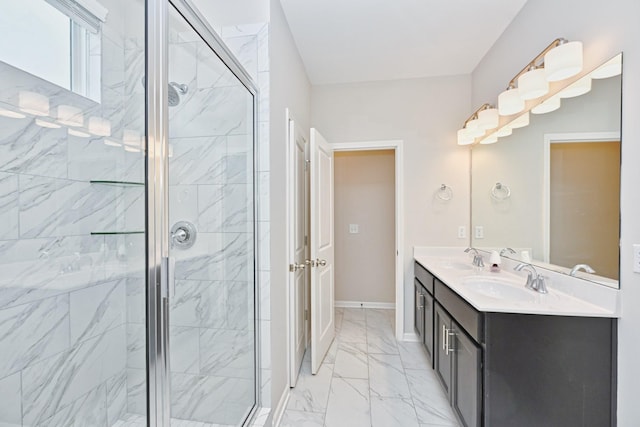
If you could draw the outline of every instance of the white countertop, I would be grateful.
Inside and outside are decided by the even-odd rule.
[[[427,269],[436,277],[464,299],[476,309],[483,312],[493,312],[590,317],[605,317],[616,318],[621,316],[618,290],[568,276],[543,270],[539,271],[546,279],[549,294],[540,294],[531,290],[532,297],[525,300],[512,300],[493,297],[477,292],[464,284],[470,280],[487,278],[518,283],[524,288],[527,272],[513,272],[514,261],[503,258],[500,272],[491,272],[487,265],[482,269],[463,269],[459,266],[471,265],[471,258],[463,252],[464,248],[427,248],[415,247],[414,252],[414,259]]]

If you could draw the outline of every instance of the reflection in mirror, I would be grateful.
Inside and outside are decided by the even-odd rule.
[[[517,253],[510,256],[517,259],[529,256],[535,265],[613,286],[618,286],[619,255],[621,85],[621,54],[591,73],[591,91],[571,98],[568,90],[550,99],[561,104],[559,108],[539,109],[530,115],[530,125],[514,130],[512,135],[500,139],[496,144],[472,146],[472,226],[483,228],[482,238],[472,237],[471,246],[489,249],[516,248]],[[509,186],[509,197],[495,197],[496,185]],[[589,267],[572,270],[578,264],[585,264]],[[590,267],[596,273],[587,273]]]
[[[11,35],[15,42],[0,43],[0,60],[12,66],[100,103],[101,63],[101,47],[100,26],[104,19],[101,6],[92,12],[82,6],[87,1],[39,0],[3,1],[0,17],[0,34]],[[102,19],[95,16],[94,12],[103,17]]]

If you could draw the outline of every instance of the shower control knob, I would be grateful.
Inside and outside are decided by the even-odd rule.
[[[194,244],[196,240],[197,231],[195,225],[190,222],[186,221],[180,221],[175,224],[171,229],[171,239],[172,247],[183,249],[187,249],[191,248]]]

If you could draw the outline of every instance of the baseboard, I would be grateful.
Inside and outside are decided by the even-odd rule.
[[[286,387],[284,392],[282,395],[278,404],[273,412],[272,423],[272,427],[278,427],[280,424],[290,397],[290,388]]]
[[[419,336],[414,332],[410,332],[412,333],[404,333],[403,337],[403,341],[408,342],[420,342]]]
[[[338,301],[334,301],[334,306],[340,308],[358,308],[381,309],[396,309],[395,303],[366,302],[356,301]]]

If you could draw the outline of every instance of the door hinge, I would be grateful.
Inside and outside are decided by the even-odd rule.
[[[308,320],[308,310],[305,309],[304,314],[304,320]]]
[[[308,236],[305,235],[304,238],[304,245],[307,246],[308,244]]]

